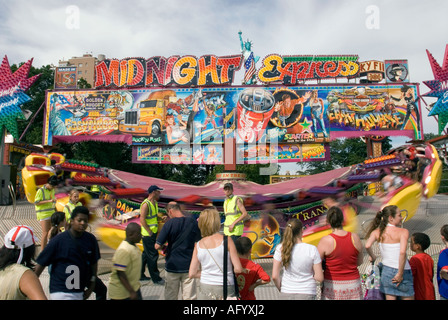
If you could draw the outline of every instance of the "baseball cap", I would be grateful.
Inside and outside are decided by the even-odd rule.
[[[19,265],[22,261],[24,249],[33,245],[37,242],[36,241],[33,230],[31,227],[24,225],[14,226],[5,236],[4,239],[4,244],[6,248],[11,249],[21,249],[20,254],[17,262]]]
[[[164,189],[159,187],[155,185],[151,185],[148,189],[148,193],[151,193],[157,190],[164,190]]]
[[[223,189],[229,188],[233,190],[233,184],[231,183],[225,183]]]

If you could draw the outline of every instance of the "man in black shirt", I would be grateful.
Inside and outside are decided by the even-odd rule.
[[[37,264],[35,270],[36,273],[39,277],[45,267],[51,265],[50,276],[50,300],[80,300],[87,299],[95,288],[97,277],[97,264],[100,257],[99,247],[95,236],[87,231],[89,216],[89,209],[83,206],[78,206],[73,211],[71,215],[71,228],[67,231],[61,233],[52,239],[40,254],[36,260]]]
[[[166,208],[166,211],[170,219],[165,223],[156,240],[155,248],[158,250],[162,248],[167,241],[168,243],[166,254],[166,263],[165,267],[166,273],[165,300],[177,300],[179,295],[179,290],[181,290],[183,300],[196,300],[196,289],[197,285],[195,279],[190,279],[188,275],[190,264],[195,243],[201,239],[201,234],[196,220],[191,217],[187,217],[183,214],[179,205],[175,202],[169,202]]]

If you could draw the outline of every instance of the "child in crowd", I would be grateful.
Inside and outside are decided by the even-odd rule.
[[[74,188],[70,190],[69,195],[69,199],[68,203],[64,206],[63,212],[65,213],[67,225],[66,227],[68,230],[69,226],[68,223],[69,223],[71,216],[71,214],[75,207],[80,206],[82,206],[82,203],[78,201],[80,197],[79,192],[77,189]]]
[[[65,231],[66,221],[66,217],[64,212],[57,211],[51,215],[51,228],[48,234],[48,239],[50,240],[60,233]]]
[[[445,248],[440,252],[437,266],[437,274],[438,288],[440,296],[440,300],[448,300],[448,224],[441,227],[441,237],[444,244]]]
[[[252,243],[250,239],[246,237],[242,236],[235,241],[236,249],[241,262],[242,267],[250,271],[246,273],[237,274],[237,283],[239,287],[239,291],[241,300],[256,300],[254,290],[257,286],[262,285],[268,284],[270,281],[270,277],[264,270],[261,266],[255,263],[250,259],[251,255]]]
[[[425,251],[430,245],[430,239],[428,235],[423,233],[414,233],[411,237],[411,242],[410,247],[416,254],[410,258],[409,262],[412,270],[415,294],[415,300],[435,300],[435,290],[433,282],[434,274],[434,261]]]

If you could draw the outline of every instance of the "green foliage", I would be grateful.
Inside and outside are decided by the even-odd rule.
[[[315,174],[323,172],[332,170],[338,168],[349,166],[354,164],[359,163],[365,160],[367,156],[367,148],[365,143],[361,139],[358,138],[354,139],[338,139],[330,142],[330,161],[316,161],[310,162],[305,164],[305,169],[304,171],[308,174]]]
[[[80,89],[86,89],[91,88],[90,82],[89,84],[85,79],[81,77],[78,81],[77,83],[77,87]]]
[[[363,162],[367,157],[367,145],[361,138],[352,138],[350,139],[337,139],[330,142],[330,161],[317,161],[299,164],[301,167],[300,174],[315,174],[335,169],[352,165]],[[383,154],[390,150],[392,146],[390,138],[388,136],[382,143],[382,148]]]
[[[25,134],[21,142],[24,142],[32,144],[42,144],[42,133],[44,112],[44,108],[40,109],[45,100],[45,96],[46,90],[50,90],[53,89],[54,83],[54,70],[49,65],[38,68],[31,66],[30,71],[28,76],[31,77],[38,74],[42,74],[26,93],[32,100],[24,104],[21,108],[31,110],[32,115],[28,121],[18,121],[19,136],[24,132]],[[12,72],[14,72],[19,68],[14,64],[11,68]],[[27,131],[25,130],[31,120],[32,122]]]

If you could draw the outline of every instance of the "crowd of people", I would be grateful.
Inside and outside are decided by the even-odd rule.
[[[256,300],[255,287],[273,282],[283,300],[316,300],[319,288],[321,300],[364,300],[361,277],[358,267],[362,264],[364,252],[368,254],[369,260],[380,267],[380,291],[384,299],[435,300],[436,289],[433,284],[434,272],[434,261],[425,251],[430,245],[429,236],[423,233],[410,234],[402,225],[402,217],[398,206],[388,206],[379,211],[369,227],[364,246],[357,234],[343,230],[344,214],[340,206],[334,205],[326,209],[326,220],[332,232],[321,239],[317,247],[302,241],[303,225],[299,219],[288,219],[281,242],[274,250],[271,276],[258,264],[251,260],[252,241],[243,235],[244,222],[248,217],[242,198],[234,194],[233,185],[229,182],[223,187],[226,199],[223,205],[225,220],[222,229],[220,212],[214,207],[208,207],[201,212],[198,219],[186,215],[178,203],[170,202],[164,207],[167,215],[163,228],[159,230],[157,219],[159,211],[158,202],[162,188],[155,186],[148,187],[148,196],[142,203],[140,209],[140,223],[132,222],[126,226],[126,237],[115,251],[108,286],[97,276],[100,251],[96,237],[88,231],[90,210],[79,202],[79,194],[76,190],[70,191],[70,199],[63,212],[54,211],[54,186],[50,180],[36,195],[36,212],[43,230],[41,242],[42,252],[35,258],[36,240],[33,229],[23,225],[12,228],[4,237],[4,245],[0,250],[0,300],[30,299],[35,300],[86,300],[94,293],[97,300],[142,300],[141,280],[151,280],[156,285],[164,285],[165,300],[218,300],[229,299]],[[436,268],[437,288],[441,300],[448,300],[448,225],[444,225],[440,232],[444,248],[439,255]],[[39,278],[46,267],[50,277],[48,298]],[[165,251],[165,280],[161,276],[157,264],[160,250]],[[376,242],[380,248],[381,263],[372,248]],[[416,253],[409,260],[406,254],[407,246]],[[143,242],[143,253],[136,245]],[[149,278],[144,274],[148,268]]]

